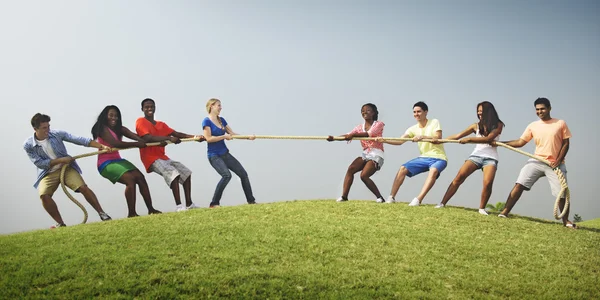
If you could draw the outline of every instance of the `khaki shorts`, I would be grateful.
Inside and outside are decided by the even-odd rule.
[[[171,186],[172,182],[179,176],[179,183],[182,184],[190,177],[192,173],[189,169],[179,162],[170,159],[168,160],[158,159],[153,163],[151,165],[149,170],[158,174],[162,176],[168,186]]]
[[[52,196],[59,186],[60,184],[60,177],[61,169],[50,173],[43,177],[38,186],[39,196],[47,195]],[[70,166],[66,168],[65,175],[65,185],[71,189],[71,190],[76,191],[81,187],[85,185],[84,181],[80,174],[74,169]]]
[[[529,160],[523,168],[522,168],[516,183],[520,184],[526,188],[526,190],[530,190],[531,188],[538,179],[545,176],[547,178],[551,188],[552,195],[556,198],[561,190],[560,180],[554,171],[547,165],[543,163],[536,160]],[[567,173],[566,166],[562,163],[559,167],[564,175],[566,182],[567,180]],[[561,195],[562,198],[565,195]]]

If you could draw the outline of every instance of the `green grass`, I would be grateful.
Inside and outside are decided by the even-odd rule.
[[[579,223],[576,225],[583,227],[600,229],[600,218],[596,218],[598,219],[587,220]]]
[[[461,208],[435,209],[431,206],[409,207],[405,204],[386,205],[363,201],[340,203],[333,201],[297,201],[279,203],[197,210],[1,236],[0,241],[0,298],[112,298],[283,298],[367,298],[456,298],[521,298],[540,299],[557,298],[590,299],[599,297],[600,230],[583,228],[574,231],[549,221],[515,217],[508,219],[481,216],[474,211]]]

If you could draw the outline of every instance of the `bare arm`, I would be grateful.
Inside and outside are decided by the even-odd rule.
[[[177,139],[176,137],[168,136],[162,137],[164,136],[156,136],[149,134],[147,134],[140,137],[147,143],[152,142],[157,142],[174,141],[171,139]]]
[[[123,135],[131,139],[136,140],[136,142],[124,142],[114,138],[112,134],[104,127],[101,132],[100,137],[113,147],[122,149],[124,148],[139,147],[141,148],[146,146],[146,143],[141,138],[134,134],[125,127],[122,128]]]
[[[526,145],[527,143],[528,142],[522,139],[518,139],[518,140],[507,141],[503,141],[502,143],[515,148],[520,148]],[[490,142],[491,145],[495,146],[495,142],[491,141],[493,142]]]
[[[222,136],[212,136],[212,132],[210,126],[205,126],[203,130],[205,139],[208,143],[212,143],[220,141],[227,139],[227,140],[231,140],[232,138],[230,134],[228,133]]]
[[[551,165],[552,168],[556,168],[558,166],[563,162],[570,147],[570,140],[568,137],[567,139],[563,139],[563,142],[557,158],[556,162]]]
[[[476,132],[476,129],[477,123],[474,123],[458,134],[452,135],[446,138],[446,139],[451,140],[457,140],[474,133]]]
[[[489,143],[493,141],[502,133],[504,123],[499,122],[497,127],[485,137],[480,137],[466,138],[461,140],[461,143]]]
[[[392,145],[401,145],[405,143],[407,141],[400,141],[390,140],[386,140],[382,138],[378,138],[377,140],[383,142]],[[402,138],[408,138],[411,136],[407,134],[405,134],[400,137]]]

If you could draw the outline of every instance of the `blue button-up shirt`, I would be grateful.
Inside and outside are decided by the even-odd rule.
[[[50,164],[51,158],[46,153],[41,146],[36,143],[35,136],[30,136],[24,143],[23,147],[30,159],[37,168],[37,179],[33,186],[37,188],[42,178],[47,175],[50,169]],[[56,130],[50,130],[48,139],[51,146],[58,159],[59,158],[69,156],[63,141],[71,142],[71,143],[83,146],[89,146],[92,139],[84,137],[74,136],[64,131]],[[70,164],[77,172],[82,173],[81,169],[75,161]]]

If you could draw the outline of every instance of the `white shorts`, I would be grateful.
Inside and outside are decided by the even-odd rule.
[[[163,177],[168,186],[171,186],[172,182],[179,176],[179,183],[183,184],[191,175],[192,173],[189,169],[179,162],[170,159],[168,160],[157,159],[154,163],[151,164],[149,170],[158,174]]]
[[[538,179],[545,176],[547,177],[551,188],[552,195],[557,197],[561,189],[561,185],[557,175],[548,165],[537,160],[533,159],[527,162],[525,166],[521,170],[519,176],[516,183],[520,184],[526,188],[526,190],[530,190],[531,188]],[[559,168],[564,175],[566,182],[567,178],[567,172],[565,164],[560,164]]]

